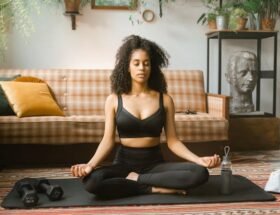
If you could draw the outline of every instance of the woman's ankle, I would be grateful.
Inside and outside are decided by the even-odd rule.
[[[130,172],[127,176],[126,179],[133,180],[134,181],[138,181],[139,175],[139,174],[134,172]]]
[[[168,188],[156,187],[152,187],[151,192],[154,193],[169,194],[176,194],[185,195],[188,193],[184,190],[174,189]]]

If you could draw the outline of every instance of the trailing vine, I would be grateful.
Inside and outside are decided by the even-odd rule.
[[[7,40],[8,38],[8,28],[14,27],[20,34],[23,38],[27,38],[31,36],[34,31],[35,31],[33,21],[30,15],[35,12],[40,13],[41,5],[54,4],[64,4],[64,0],[0,0],[0,62],[4,60],[5,56],[5,53],[8,48]],[[80,8],[84,7],[88,4],[90,4],[91,0],[81,0]]]

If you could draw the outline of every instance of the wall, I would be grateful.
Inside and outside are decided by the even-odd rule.
[[[158,0],[152,0],[147,3],[145,7],[153,10],[156,14],[156,19],[151,23],[145,23],[141,18],[139,11],[143,10],[143,5],[136,11],[112,10],[92,10],[89,5],[82,10],[82,16],[77,16],[77,30],[71,30],[71,22],[69,17],[63,15],[64,8],[60,7],[48,6],[41,9],[41,15],[33,14],[36,32],[26,41],[16,32],[11,29],[9,37],[9,47],[3,68],[26,68],[30,69],[57,68],[77,68],[81,69],[100,68],[113,68],[116,50],[120,45],[123,38],[131,34],[138,34],[156,42],[167,50],[171,57],[169,68],[176,69],[200,69],[206,72],[206,37],[207,27],[196,24],[197,18],[206,10],[199,0],[176,0],[176,3],[170,2],[163,5],[163,17],[159,19],[158,12]],[[223,71],[225,71],[228,58],[230,53],[234,51],[245,50],[256,52],[256,41],[246,41],[226,40],[223,45]],[[217,91],[216,82],[217,72],[217,41],[211,42],[211,63],[212,73],[210,79],[211,83],[210,87],[212,93]],[[263,46],[263,54],[262,61],[263,69],[271,69],[272,61],[272,39],[265,39]],[[271,112],[271,81],[266,80],[262,85],[263,96],[261,105],[262,109]],[[223,94],[229,94],[229,87],[223,76]],[[280,101],[278,98],[277,103],[277,116],[280,116]],[[132,24],[129,20],[130,15],[135,22],[139,19],[141,24]],[[279,78],[277,92],[279,98],[280,87],[280,83]],[[279,29],[279,21],[276,28]],[[278,66],[278,77],[280,66]]]

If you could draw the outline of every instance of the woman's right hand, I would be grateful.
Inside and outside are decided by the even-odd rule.
[[[93,167],[87,164],[75,164],[77,165],[73,165],[71,168],[71,172],[73,176],[78,177],[83,177],[89,174],[93,169]]]

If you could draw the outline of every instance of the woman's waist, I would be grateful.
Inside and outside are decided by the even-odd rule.
[[[158,143],[157,145],[148,147],[132,147],[121,145],[119,147],[116,154],[115,161],[115,162],[130,165],[134,165],[151,164],[163,161],[163,156],[162,156],[160,144]]]
[[[156,146],[160,144],[160,138],[158,137],[140,137],[142,138],[136,137],[138,138],[122,138],[120,139],[121,145],[128,147],[135,148],[148,148]]]

